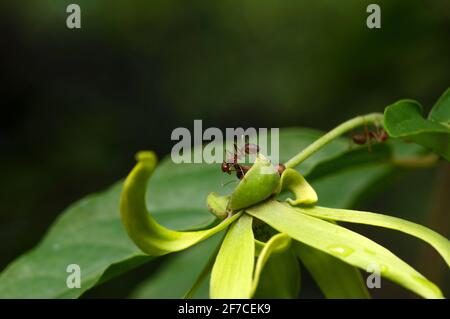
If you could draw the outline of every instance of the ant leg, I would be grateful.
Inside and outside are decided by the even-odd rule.
[[[372,148],[371,135],[368,129],[367,124],[364,119],[364,133],[367,139],[368,147],[368,151],[371,152]]]
[[[244,135],[241,135],[241,138],[243,143],[241,148],[239,148],[235,143],[235,151],[238,159],[244,158],[244,163],[246,159],[246,155],[245,151],[243,151],[244,146],[245,148],[245,144]]]
[[[225,183],[221,182],[221,187],[225,187],[227,185],[231,183],[234,183],[238,181],[235,180],[231,180]]]
[[[377,131],[375,137],[376,141],[381,143],[385,141],[386,139],[386,132],[382,126],[378,122],[376,125]]]
[[[348,139],[348,149],[351,150],[352,150],[353,144],[352,138],[354,135],[354,129],[353,129],[351,134],[349,138]]]
[[[241,177],[242,175],[242,179],[246,181],[245,176],[245,174],[241,166],[239,166],[240,174],[242,174]]]
[[[236,155],[227,150],[225,150],[226,153],[228,157],[227,156],[226,160],[230,160],[230,159],[234,160],[234,155]]]

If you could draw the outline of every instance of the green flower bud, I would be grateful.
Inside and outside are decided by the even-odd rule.
[[[265,200],[278,191],[280,187],[280,178],[279,174],[275,168],[267,158],[260,154],[259,154],[250,170],[247,172],[234,191],[231,196],[228,209],[232,211],[236,211],[253,205]]]

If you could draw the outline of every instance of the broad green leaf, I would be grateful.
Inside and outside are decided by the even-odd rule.
[[[151,277],[143,284],[139,285],[136,289],[130,296],[130,298],[156,299],[163,298],[182,298],[190,288],[216,250],[224,234],[219,233],[191,248],[175,254],[171,254],[167,255],[166,259],[163,263]],[[193,297],[198,298],[208,298],[209,294],[209,282],[205,281],[200,284],[200,288],[194,293]]]
[[[301,284],[300,266],[298,260],[292,250],[293,249],[289,249],[276,253],[270,256],[261,274],[258,286],[254,295],[254,298],[269,299],[291,299],[298,298],[300,290]]]
[[[264,244],[264,246],[258,255],[258,257],[255,268],[253,279],[251,296],[253,296],[258,286],[261,274],[265,266],[271,255],[278,252],[278,253],[289,248],[291,240],[289,236],[279,233],[279,234],[272,236],[272,238]]]
[[[152,217],[147,208],[145,195],[148,181],[153,172],[156,165],[156,155],[152,152],[140,152],[137,156],[138,162],[125,181],[121,195],[120,208],[122,222],[129,236],[140,249],[145,253],[152,256],[158,256],[185,249],[207,238],[224,229],[241,215],[238,213],[226,219],[219,224],[211,228],[204,230],[179,232],[165,227],[161,225]]]
[[[92,195],[78,202],[67,209],[66,213],[57,220],[55,224],[37,248],[21,257],[8,267],[0,276],[0,298],[72,298],[78,296],[98,282],[106,270],[112,265],[131,260],[143,255],[129,239],[118,221],[118,210],[119,200],[118,195],[122,185],[115,185],[102,194]],[[81,267],[81,289],[69,289],[66,284],[68,274],[66,270],[67,266],[74,263]]]
[[[279,148],[280,152],[280,161],[285,162],[326,133],[317,130],[302,128],[303,129],[293,128],[285,128],[280,131],[280,144]],[[296,169],[305,177],[320,163],[339,156],[349,151],[349,142],[346,136],[332,141],[326,145],[318,152],[314,154],[299,165]]]
[[[364,299],[370,297],[369,293],[363,280],[360,271],[356,268],[331,255],[297,241],[293,243],[293,248],[301,261],[313,278],[326,298],[331,299]]]
[[[441,235],[424,226],[399,218],[375,213],[351,210],[329,208],[316,206],[314,207],[300,207],[294,208],[302,213],[312,216],[324,219],[354,223],[364,224],[382,227],[400,231],[407,234],[414,236],[426,242],[436,249],[450,267],[450,241]]]
[[[415,101],[409,100],[401,100],[389,106],[385,109],[384,126],[390,137],[403,138],[414,142],[424,146],[432,150],[446,159],[450,161],[450,127],[444,122],[441,123],[434,120],[433,121],[423,118],[421,105]],[[445,105],[438,108],[434,116],[445,117],[446,109],[448,103],[443,103],[438,105]]]
[[[365,270],[372,265],[376,265],[381,271],[381,275],[426,298],[442,298],[442,294],[437,286],[432,283],[411,267],[385,248],[365,237],[343,227],[334,224],[299,212],[287,204],[284,204],[270,200],[262,204],[247,209],[246,213],[265,222],[277,230],[290,236],[294,239],[338,258],[347,263]]]
[[[398,143],[391,145],[388,143],[381,144],[373,144],[370,152],[367,147],[354,147],[348,151],[324,161],[315,166],[313,170],[306,175],[308,180],[314,180],[348,170],[357,167],[376,163],[387,162],[392,158],[393,149],[398,148]]]
[[[435,104],[429,114],[428,119],[432,121],[438,122],[441,124],[447,125],[447,127],[450,127],[450,88],[448,88],[442,95]]]
[[[361,165],[356,165],[343,171],[339,171],[335,173],[324,176],[318,179],[313,179],[309,181],[318,194],[318,204],[322,205],[340,207],[351,207],[362,196],[370,189],[373,184],[386,177],[393,172],[394,168],[391,164],[384,162],[379,163],[373,163]]]
[[[244,214],[231,225],[223,241],[212,270],[210,286],[210,298],[250,298],[252,286],[252,281],[254,266],[254,249],[254,239],[252,227],[252,217]]]

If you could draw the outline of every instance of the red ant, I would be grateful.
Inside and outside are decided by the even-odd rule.
[[[381,143],[387,140],[388,136],[387,132],[382,128],[381,129],[377,126],[375,131],[369,131],[366,125],[364,125],[364,132],[362,133],[354,134],[352,135],[352,139],[355,144],[362,145],[368,143],[368,147],[370,152],[371,150],[371,144],[373,138],[376,141]]]
[[[251,167],[251,165],[243,165],[238,163],[238,160],[242,154],[242,150],[238,149],[237,145],[234,143],[235,152],[229,159],[225,161],[221,165],[221,171],[230,175],[232,171],[236,171],[236,175],[238,179],[242,179]],[[248,143],[244,145],[244,154],[248,155],[251,154],[257,154],[259,151],[259,146],[255,144]],[[286,168],[282,163],[276,166],[277,172],[281,175]]]
[[[244,178],[245,173],[252,167],[249,165],[243,165],[238,163],[238,159],[240,159],[243,153],[247,155],[251,154],[255,154],[259,152],[259,146],[254,144],[246,143],[243,148],[244,150],[239,149],[235,143],[233,143],[235,152],[225,161],[221,165],[221,171],[231,175],[231,171],[236,171],[236,176],[240,179]]]

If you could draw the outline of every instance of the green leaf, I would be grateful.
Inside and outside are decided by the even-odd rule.
[[[438,288],[419,273],[388,250],[367,238],[343,227],[301,213],[287,204],[283,204],[275,201],[268,201],[262,204],[246,209],[247,213],[265,222],[277,230],[290,236],[294,239],[334,256],[347,263],[365,270],[374,263],[381,269],[381,275],[426,298],[442,298],[442,294]]]
[[[254,238],[252,228],[252,217],[244,214],[237,221],[232,224],[227,233],[218,254],[211,273],[210,294],[210,298],[250,298],[252,286],[252,281],[254,265],[255,252]]]
[[[307,177],[309,181],[318,179],[348,170],[365,165],[378,164],[389,161],[393,157],[392,150],[398,148],[398,142],[395,146],[388,143],[381,144],[373,144],[370,152],[367,147],[361,147],[353,148],[348,151],[330,159],[323,161],[314,167],[312,171],[308,173]]]
[[[448,88],[442,95],[439,99],[435,104],[429,114],[428,119],[432,121],[438,122],[441,124],[447,125],[447,127],[450,127],[450,88]]]
[[[296,251],[297,255],[313,278],[327,299],[364,299],[370,297],[369,293],[363,280],[360,271],[356,268],[331,255],[306,245],[297,241],[293,243],[293,249]]]
[[[314,207],[300,207],[294,208],[302,213],[312,216],[324,219],[377,226],[396,230],[416,237],[426,242],[436,249],[446,262],[449,267],[450,265],[450,241],[441,235],[424,226],[405,220],[395,217],[375,213],[351,210],[328,208],[316,206]]]
[[[142,284],[138,286],[134,292],[129,296],[132,298],[155,299],[166,298],[182,298],[191,287],[193,283],[202,271],[209,259],[213,255],[221,241],[223,234],[219,233],[191,248],[178,253],[167,255],[167,258],[154,274]],[[194,293],[193,297],[198,298],[208,298],[209,294],[209,282],[205,281],[199,284],[200,288]]]
[[[269,299],[291,299],[298,298],[301,286],[301,282],[300,265],[292,249],[287,249],[285,250],[271,255],[261,273],[258,286],[254,295],[254,298]]]
[[[401,100],[389,106],[385,109],[384,126],[390,137],[403,138],[424,146],[432,150],[446,159],[450,161],[450,128],[446,122],[439,122],[435,120],[431,121],[423,118],[421,105],[415,101],[409,100]],[[447,112],[446,108],[450,105],[447,101],[448,97],[445,97],[444,102],[440,103],[439,102],[433,117],[441,119],[445,118]]]
[[[36,249],[21,257],[8,267],[0,276],[0,298],[72,298],[80,295],[98,282],[105,271],[113,264],[118,264],[143,255],[129,239],[118,221],[119,214],[118,210],[119,200],[118,195],[122,185],[115,185],[102,194],[90,196],[69,207],[64,215],[60,217],[45,238]],[[66,279],[69,274],[66,271],[67,265],[77,263],[81,268],[81,289],[69,289],[66,284]]]

